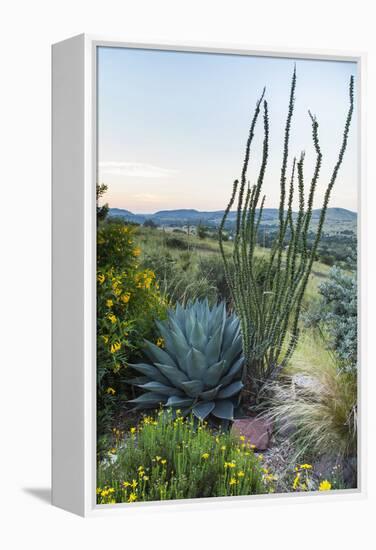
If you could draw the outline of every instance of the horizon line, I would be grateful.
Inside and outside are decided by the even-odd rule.
[[[151,212],[147,212],[143,211],[137,212],[124,207],[112,206],[109,205],[109,209],[113,209],[124,210],[129,212],[134,215],[154,215],[160,212],[183,211],[194,211],[198,213],[205,213],[224,212],[225,208],[221,209],[211,210],[198,210],[195,208],[168,208],[161,209]],[[353,210],[345,207],[337,206],[331,206],[327,208],[327,210],[334,209],[340,209],[354,214],[358,214],[357,209]],[[275,207],[269,207],[263,208],[264,211],[271,210],[279,210],[279,206]],[[238,209],[234,209],[229,211],[229,213],[236,213]],[[322,210],[322,208],[313,208],[312,211]],[[292,210],[293,213],[300,211],[298,210]],[[260,210],[257,207],[256,210]],[[284,211],[288,211],[285,208]]]

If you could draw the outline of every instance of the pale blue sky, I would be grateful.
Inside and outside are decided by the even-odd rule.
[[[267,207],[277,207],[279,199],[279,179],[284,130],[291,77],[294,65],[293,59],[159,51],[101,47],[98,53],[98,147],[99,181],[108,184],[109,190],[106,199],[112,207],[124,208],[139,213],[148,213],[163,209],[194,208],[201,210],[224,210],[229,198],[233,181],[240,175],[250,120],[258,97],[265,85],[270,117],[270,155],[264,186]],[[337,156],[348,106],[348,86],[350,75],[356,75],[356,64],[344,62],[297,60],[296,106],[292,126],[290,160],[302,150],[306,151],[306,176],[307,187],[312,173],[314,157],[308,108],[318,116],[323,165],[315,206],[320,207],[323,193]],[[347,152],[329,205],[357,210],[357,119],[355,110]],[[261,117],[256,132],[248,175],[252,184],[257,174],[263,136]]]

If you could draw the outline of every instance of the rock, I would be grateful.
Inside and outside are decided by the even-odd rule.
[[[336,475],[336,468],[338,473],[343,479],[346,488],[357,488],[357,461],[356,456],[339,459],[341,458],[334,458],[327,455],[323,455],[313,464],[316,475],[321,479],[330,479]]]
[[[237,436],[245,436],[245,441],[255,446],[256,450],[265,450],[269,447],[272,430],[272,422],[269,420],[261,418],[254,418],[249,418],[237,419],[233,421],[232,432]]]

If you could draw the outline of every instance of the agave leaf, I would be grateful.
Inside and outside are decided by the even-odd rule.
[[[194,314],[189,310],[186,311],[185,326],[185,333],[187,338],[187,342],[190,343],[189,340],[194,325],[196,321]]]
[[[239,334],[230,347],[223,353],[222,358],[226,360],[227,361],[227,365],[230,366],[242,351],[242,342],[241,335]]]
[[[207,361],[209,365],[211,365],[217,362],[220,354],[222,342],[222,328],[220,325],[209,340],[208,344],[207,344],[205,352],[207,357]]]
[[[237,375],[240,375],[242,367],[244,363],[244,356],[241,356],[231,367],[223,378],[221,378],[221,382],[223,386],[225,386],[229,384]]]
[[[177,366],[171,356],[162,349],[154,344],[144,339],[145,345],[145,351],[149,358],[155,363],[160,363],[168,365],[176,368]]]
[[[215,402],[215,406],[212,412],[212,414],[218,418],[224,419],[227,420],[233,420],[234,416],[234,406],[230,399],[226,400],[219,400]]]
[[[216,387],[206,391],[202,392],[199,396],[203,401],[210,401],[213,399],[215,399],[220,389],[223,387],[222,384],[221,384]]]
[[[187,365],[188,375],[191,380],[202,380],[207,369],[207,365],[206,358],[204,354],[198,350],[193,347],[190,351],[189,357],[187,357]]]
[[[181,383],[189,380],[187,376],[181,371],[177,368],[171,367],[171,366],[158,363],[155,363],[155,365],[164,376],[168,379],[170,383],[177,387],[180,387]]]
[[[184,336],[186,336],[185,329],[185,316],[186,316],[184,308],[179,304],[181,303],[177,303],[175,309],[175,319],[181,331],[183,332]],[[171,314],[170,318],[170,320],[172,316]]]
[[[210,366],[206,371],[204,375],[204,381],[207,386],[212,387],[218,384],[226,368],[226,361],[223,360]]]
[[[134,399],[130,400],[130,402],[135,403],[139,405],[157,405],[161,403],[164,404],[166,401],[166,396],[159,393],[151,392],[147,392]]]
[[[164,384],[168,384],[169,383],[167,378],[161,374],[161,372],[155,367],[151,365],[144,363],[141,363],[137,364],[126,364],[129,366],[147,376],[149,379],[154,380],[160,382]]]
[[[167,407],[188,407],[192,405],[194,401],[194,399],[190,398],[186,398],[178,396],[171,396],[168,400],[165,405]]]
[[[174,331],[179,338],[187,345],[189,345],[189,342],[184,331],[181,329],[180,325],[176,320],[174,317],[170,317],[169,322],[169,326],[170,330]]]
[[[190,348],[186,342],[185,338],[182,333],[178,334],[177,335],[174,331],[170,331],[171,350],[172,348],[177,362],[179,366],[183,371],[187,373],[187,369],[186,358],[190,350]]]
[[[204,386],[203,382],[200,380],[189,380],[191,381],[181,383],[181,387],[188,396],[196,398],[202,391]]]
[[[209,322],[209,332],[212,333],[216,330],[218,326],[222,327],[222,331],[226,320],[226,311],[224,302],[220,304],[217,307],[213,308],[211,318]]]
[[[218,394],[218,398],[228,398],[238,394],[243,387],[243,383],[239,380],[232,383],[226,387],[221,390]]]
[[[195,348],[201,352],[204,352],[206,346],[207,340],[202,324],[198,320],[194,323],[192,331],[190,335],[190,342],[191,346]]]
[[[177,388],[165,385],[158,382],[153,381],[149,381],[149,382],[142,384],[138,384],[139,387],[147,391],[150,391],[155,392],[166,396],[177,395],[182,395],[184,394],[177,389]]]
[[[139,385],[144,384],[150,381],[150,378],[146,376],[137,376],[139,377],[135,377],[128,379],[127,378],[127,383],[133,385]]]
[[[204,403],[199,403],[195,405],[192,409],[193,414],[198,418],[202,420],[203,420],[211,413],[215,406],[215,402],[206,402]]]
[[[239,322],[237,318],[227,318],[223,333],[223,344],[222,349],[227,350],[233,343],[239,332]]]

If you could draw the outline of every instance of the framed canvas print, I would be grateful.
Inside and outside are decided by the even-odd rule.
[[[219,46],[130,44],[81,35],[53,45],[53,503],[81,515],[160,503],[178,504],[229,500],[257,503],[259,498],[337,498],[364,493],[363,413],[364,409],[360,306],[362,231],[362,87],[364,60],[361,55],[314,52],[263,51]]]

